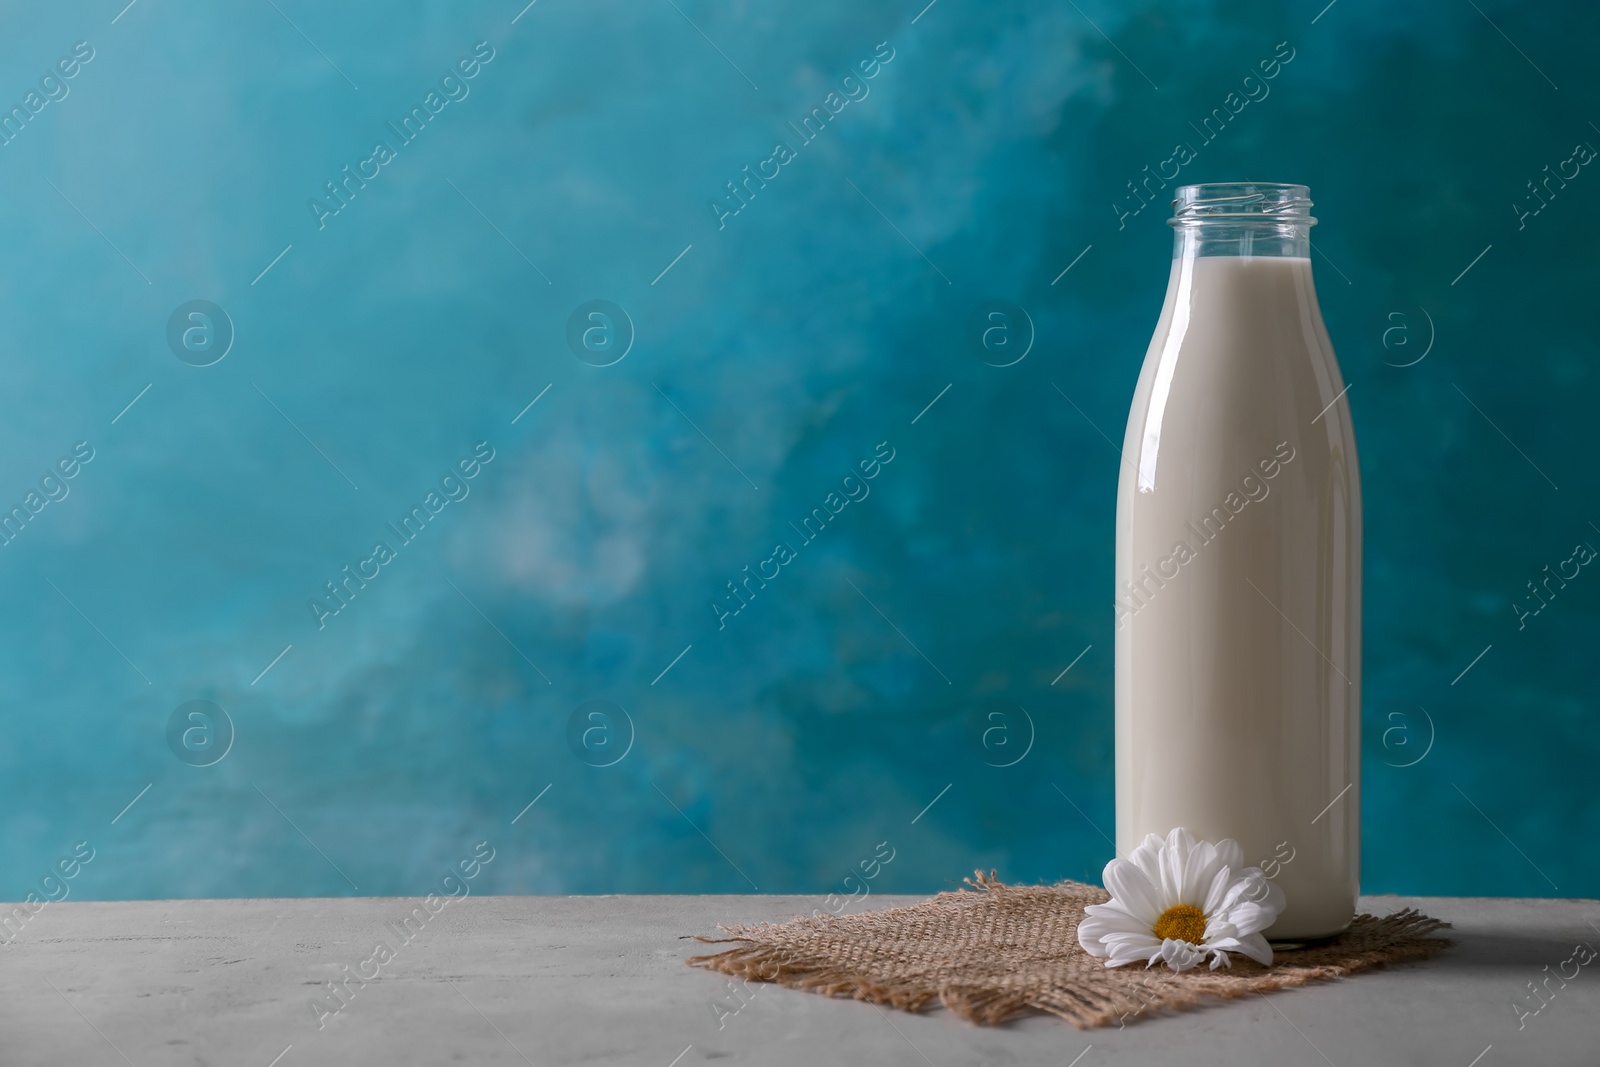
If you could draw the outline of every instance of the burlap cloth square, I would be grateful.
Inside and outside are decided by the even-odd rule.
[[[740,947],[690,958],[687,963],[750,981],[761,981],[918,1012],[936,1001],[968,1021],[989,1026],[1026,1012],[1049,1012],[1083,1028],[1123,1024],[1168,1010],[1195,1007],[1209,998],[1231,999],[1340,977],[1392,962],[1429,957],[1450,942],[1431,934],[1449,924],[1408,909],[1381,918],[1363,913],[1338,938],[1277,952],[1270,968],[1233,954],[1231,968],[1173,973],[1164,966],[1107,968],[1080,947],[1075,932],[1086,905],[1106,902],[1110,894],[1098,887],[1069,881],[1050,886],[1009,886],[979,872],[966,887],[913,905],[847,915],[802,916],[784,923],[719,927],[729,936],[696,938],[707,943],[737,943]]]

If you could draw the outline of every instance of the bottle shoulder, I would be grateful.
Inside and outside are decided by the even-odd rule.
[[[1138,380],[1125,434],[1123,479],[1125,491],[1152,492],[1164,481],[1193,479],[1210,471],[1227,480],[1286,449],[1317,458],[1314,465],[1301,466],[1300,476],[1320,479],[1319,469],[1354,478],[1355,448],[1343,378],[1311,286],[1309,264],[1280,260],[1266,268],[1227,263],[1219,268],[1201,262],[1177,266]]]

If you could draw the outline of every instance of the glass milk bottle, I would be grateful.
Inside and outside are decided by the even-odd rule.
[[[1126,432],[1117,506],[1115,649],[1117,849],[1124,856],[1147,835],[1183,826],[1202,839],[1234,838],[1286,893],[1287,907],[1266,935],[1274,940],[1328,937],[1349,926],[1358,894],[1361,546],[1359,471],[1345,387],[1319,309],[1309,256],[1310,198],[1304,185],[1226,183],[1179,187],[1174,202],[1175,251],[1165,302],[1141,371]]]

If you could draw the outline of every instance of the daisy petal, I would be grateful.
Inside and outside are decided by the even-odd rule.
[[[1196,844],[1193,837],[1186,829],[1179,827],[1169,833],[1165,846],[1159,852],[1160,877],[1157,885],[1161,895],[1161,910],[1182,903],[1197,903],[1186,897],[1184,890],[1185,876]]]
[[[1080,945],[1093,956],[1108,956],[1108,947],[1115,938],[1129,936],[1153,937],[1148,924],[1141,923],[1117,909],[1111,909],[1104,906],[1091,906],[1106,909],[1110,914],[1087,915],[1078,925],[1077,934]]]
[[[1160,955],[1174,972],[1181,972],[1197,965],[1204,957],[1204,951],[1190,943],[1167,938],[1162,944]]]
[[[1265,966],[1270,966],[1273,959],[1273,950],[1263,935],[1253,932],[1238,939],[1237,951],[1246,956]]]
[[[1203,912],[1209,916],[1217,913],[1223,910],[1223,902],[1232,882],[1232,870],[1227,866],[1222,866],[1214,875],[1201,906]]]
[[[1275,883],[1267,881],[1267,893],[1264,899],[1258,901],[1259,906],[1279,914],[1286,907],[1286,896],[1282,888]]]
[[[1166,906],[1162,904],[1159,889],[1139,866],[1112,860],[1103,871],[1103,879],[1106,889],[1113,895],[1113,900],[1130,915],[1152,927]]]
[[[1145,841],[1131,851],[1124,862],[1131,865],[1143,873],[1152,885],[1160,885],[1160,855],[1163,845],[1162,840],[1153,834],[1146,836]]]
[[[1209,842],[1202,841],[1197,843],[1191,851],[1181,881],[1180,902],[1201,907],[1202,911],[1206,910],[1203,906],[1215,877],[1224,866],[1219,860],[1216,846]]]
[[[1091,905],[1085,908],[1085,919],[1080,923],[1080,927],[1090,926],[1104,934],[1122,932],[1150,933],[1150,925],[1130,915],[1118,905]]]
[[[1109,958],[1119,963],[1137,960],[1146,960],[1161,954],[1161,942],[1153,937],[1142,939],[1129,939],[1110,946]]]
[[[1242,901],[1227,909],[1219,915],[1219,919],[1236,927],[1241,934],[1255,933],[1269,928],[1276,920],[1283,907],[1284,899],[1281,889],[1275,886],[1269,886],[1269,894],[1261,901]]]
[[[1134,962],[1158,960],[1161,955],[1161,942],[1149,934],[1141,939],[1129,937],[1112,945],[1106,966],[1119,966]]]

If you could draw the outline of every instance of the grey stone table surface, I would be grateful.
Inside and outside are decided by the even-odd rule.
[[[470,897],[395,932],[418,901],[388,898],[52,903],[6,929],[10,942],[0,951],[0,1064],[281,1067],[321,1064],[612,1064],[689,1067],[712,1062],[761,1064],[1054,1065],[1151,1064],[1410,1065],[1600,1064],[1600,961],[1579,964],[1578,944],[1600,947],[1600,905],[1593,901],[1370,897],[1362,907],[1379,915],[1410,905],[1453,923],[1456,946],[1430,962],[1405,964],[1334,982],[1088,1032],[1040,1015],[995,1028],[976,1028],[939,1009],[918,1016],[766,985],[744,987],[682,961],[708,948],[688,938],[724,923],[780,920],[813,909],[818,900],[800,896]],[[376,978],[348,981],[346,1001],[332,996],[326,983],[345,979],[346,968]],[[867,908],[910,902],[908,897],[865,900]],[[379,942],[395,949],[388,959],[373,955]]]

